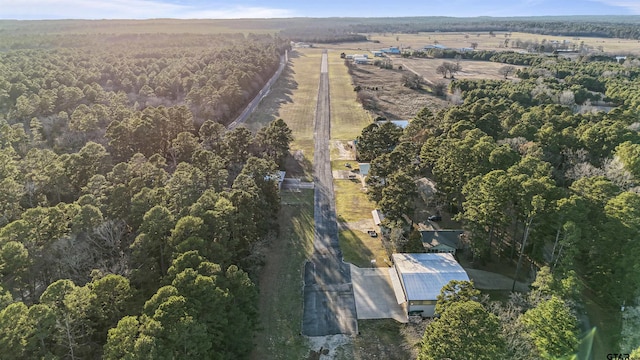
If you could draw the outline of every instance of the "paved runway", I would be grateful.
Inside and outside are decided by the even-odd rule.
[[[309,336],[321,336],[339,334],[353,335],[357,333],[356,309],[349,265],[342,262],[342,254],[339,246],[332,175],[329,151],[330,127],[330,106],[327,50],[322,54],[321,72],[315,121],[314,184],[314,219],[315,223],[314,256],[305,264],[304,283],[304,309],[302,334]]]

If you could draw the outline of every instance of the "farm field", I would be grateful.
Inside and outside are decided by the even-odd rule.
[[[409,34],[397,33],[376,33],[368,34],[370,41],[339,44],[334,49],[371,51],[391,46],[415,49],[421,48],[426,45],[437,43],[452,48],[471,47],[471,43],[478,43],[477,50],[510,50],[519,51],[523,49],[514,49],[504,46],[504,40],[508,38],[510,43],[518,40],[525,41],[542,42],[542,40],[551,41],[569,41],[578,45],[582,42],[595,50],[602,46],[602,51],[607,53],[634,54],[640,54],[640,44],[639,40],[596,37],[578,37],[545,35],[528,33],[514,32],[508,33],[496,31],[492,37],[488,32],[430,32],[426,33]],[[504,34],[510,34],[506,38]]]

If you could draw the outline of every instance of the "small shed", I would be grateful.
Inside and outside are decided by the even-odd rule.
[[[359,172],[360,174],[363,178],[367,176],[369,176],[368,175],[370,168],[370,163],[360,163],[358,164],[359,168]]]
[[[422,243],[426,252],[431,253],[449,253],[455,255],[456,250],[460,248],[461,241],[461,236],[463,236],[464,232],[463,230],[424,230],[426,231],[421,231]]]
[[[437,297],[444,286],[452,280],[469,281],[467,273],[455,259],[452,254],[442,253],[401,253],[392,255],[397,279],[393,281],[395,294],[404,298],[397,301],[407,302],[407,311],[409,315],[419,314],[423,317],[434,317]]]
[[[397,47],[390,47],[388,48],[380,49],[380,51],[384,53],[395,54],[400,54],[401,52],[399,48]]]
[[[383,213],[380,210],[376,209],[372,211],[372,215],[374,223],[376,226],[380,226],[385,217]]]

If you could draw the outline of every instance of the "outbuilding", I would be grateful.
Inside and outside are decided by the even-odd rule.
[[[398,303],[406,302],[406,308],[409,315],[420,315],[424,317],[434,317],[437,297],[444,286],[452,280],[469,281],[469,277],[465,271],[455,259],[452,254],[446,253],[400,253],[392,255],[396,277],[392,276],[392,280]]]
[[[433,253],[449,253],[455,255],[457,249],[459,249],[461,244],[461,240],[464,235],[464,230],[423,230],[421,233],[422,243],[426,252]]]

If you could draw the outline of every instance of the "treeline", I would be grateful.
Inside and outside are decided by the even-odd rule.
[[[403,53],[403,56],[409,56],[421,58],[431,57],[435,58],[452,59],[456,58],[469,60],[498,62],[515,65],[525,65],[523,66],[537,65],[545,61],[546,57],[535,54],[521,53],[510,51],[496,51],[492,50],[472,51],[461,51],[454,49],[430,49],[426,50],[418,50]],[[557,58],[557,56],[548,56],[552,58]]]
[[[36,117],[45,122],[56,122],[66,124],[80,105],[103,108],[97,112],[127,114],[116,108],[127,105],[135,111],[149,106],[187,104],[200,124],[208,118],[222,123],[229,123],[259,91],[277,68],[280,54],[287,45],[283,40],[266,35],[227,35],[223,36],[187,35],[182,36],[162,34],[156,35],[125,34],[117,35],[30,36],[21,39],[21,50],[4,51],[0,56],[0,111],[9,114],[8,118],[23,121]],[[48,44],[48,49],[30,48],[44,42]],[[99,118],[97,127],[105,128]]]
[[[336,29],[327,27],[319,23],[317,27],[309,27],[308,25],[303,27],[288,27],[280,32],[281,37],[290,39],[294,41],[317,43],[355,42],[367,41],[367,36],[353,32],[346,29]]]
[[[497,18],[487,17],[477,18],[423,17],[386,18],[380,19],[353,18],[346,20],[342,23],[336,23],[335,27],[341,24],[354,32],[365,33],[410,33],[443,31],[448,32],[488,32],[492,31],[511,32],[524,32],[550,35],[571,36],[607,37],[640,39],[640,29],[635,25],[640,20],[638,16],[608,16],[603,17],[589,16],[565,16],[563,17],[543,17]]]
[[[637,217],[640,212],[640,192],[637,187],[640,170],[635,154],[640,154],[638,62],[630,59],[625,63],[547,59],[542,63],[520,71],[521,81],[459,80],[451,83],[451,91],[457,93],[464,99],[463,103],[434,114],[424,108],[403,131],[388,123],[366,127],[356,143],[361,160],[371,160],[368,182],[370,196],[386,214],[390,226],[405,227],[403,214],[413,218],[416,178],[424,176],[432,177],[448,208],[464,225],[470,234],[469,246],[476,262],[497,261],[518,263],[522,269],[528,261],[540,266],[547,264],[560,279],[568,272],[575,271],[601,302],[618,308],[624,303],[631,303],[640,289],[640,276],[634,264],[640,252]],[[612,102],[613,110],[601,111],[594,105],[599,98]]]
[[[254,69],[256,78],[268,68],[247,64],[249,58],[239,54],[255,52],[265,58],[255,60],[264,66],[277,66],[277,47],[269,37],[239,37],[210,39],[217,49],[169,48],[131,44],[125,49],[87,47],[12,51],[1,54],[0,71],[2,117],[0,121],[0,337],[1,359],[63,358],[247,358],[253,346],[253,333],[257,326],[257,288],[253,281],[262,263],[261,247],[276,233],[279,198],[276,175],[292,140],[290,129],[279,119],[255,134],[243,127],[228,131],[216,118],[199,118],[200,106],[189,100],[189,94],[201,87],[234,87],[237,96],[259,83],[242,70]],[[144,88],[168,94],[143,95],[139,92]],[[149,101],[152,97],[162,100],[165,105]],[[153,35],[132,38],[153,39]]]

